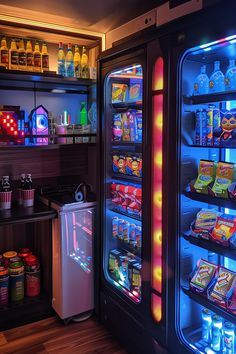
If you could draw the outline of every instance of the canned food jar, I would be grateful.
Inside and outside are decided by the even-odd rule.
[[[26,272],[25,275],[25,279],[26,285],[25,283],[26,296],[31,297],[38,296],[40,293],[40,270],[34,270],[36,271]]]
[[[23,259],[24,259],[28,256],[32,254],[31,250],[27,248],[25,248],[21,250],[18,254],[19,257]]]
[[[3,252],[3,256],[6,267],[7,266],[9,265],[10,259],[17,256],[17,252],[13,251],[8,251],[4,253]]]
[[[24,273],[20,273],[22,274],[10,274],[10,300],[14,302],[23,300],[24,296]]]
[[[25,267],[25,271],[29,272],[33,272],[34,271],[39,270],[40,266],[38,259],[38,257],[34,255],[30,254],[32,255],[27,256],[24,260]]]
[[[19,262],[14,262],[9,264],[9,274],[12,275],[16,275],[24,273],[24,265],[22,261],[17,261]]]
[[[0,307],[1,307],[8,304],[8,300],[9,286],[9,280],[8,269],[7,269],[4,267],[0,267]]]

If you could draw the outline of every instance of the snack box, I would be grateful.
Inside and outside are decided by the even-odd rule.
[[[142,99],[142,84],[140,80],[139,81],[130,83],[129,92],[129,101],[141,101]]]
[[[194,274],[191,280],[190,281],[190,288],[194,291],[200,293],[206,293],[208,287],[212,282],[215,278],[218,267],[218,266],[214,264],[203,259],[199,259],[197,266],[195,269]]]
[[[230,240],[233,236],[235,239],[236,229],[236,216],[231,215],[227,214],[223,214],[217,218],[216,224],[212,232],[210,237],[212,241],[223,245],[224,246],[229,247],[230,245]]]
[[[209,239],[212,231],[215,226],[217,218],[219,213],[215,210],[203,209],[197,213],[196,220],[192,223],[191,228],[191,235],[196,237],[200,237],[205,239]]]
[[[193,186],[192,186],[195,192],[199,193],[208,194],[208,186],[213,182],[214,178],[214,161],[208,160],[200,160],[199,168],[198,172],[198,176]]]
[[[236,273],[228,269],[223,267],[219,267],[219,271],[217,279],[212,291],[209,297],[212,301],[216,301],[217,302],[222,306],[226,307],[228,303],[228,301],[233,294],[235,286],[236,278]]]
[[[218,162],[217,168],[215,181],[212,188],[210,190],[211,194],[213,193],[214,196],[219,197],[228,198],[228,188],[231,184],[232,183],[234,168],[234,163]]]
[[[124,84],[114,83],[112,85],[112,103],[124,102],[126,100],[126,96],[128,89],[128,85]]]

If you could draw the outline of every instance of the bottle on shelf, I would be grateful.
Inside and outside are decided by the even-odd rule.
[[[21,70],[25,71],[27,66],[27,60],[25,47],[23,38],[20,39],[19,48],[19,64],[18,69]]]
[[[235,326],[233,323],[226,321],[224,322],[223,331],[223,349],[225,354],[234,354],[235,352]]]
[[[74,60],[74,66],[75,76],[76,78],[80,78],[81,76],[81,58],[79,49],[78,45],[75,45]]]
[[[208,93],[209,85],[209,79],[206,73],[206,65],[202,65],[200,69],[200,73],[196,78],[194,81],[194,90],[193,94],[196,95],[201,95],[206,94]]]
[[[81,77],[84,78],[89,78],[88,60],[88,56],[87,53],[86,48],[84,45],[82,49],[81,64]]]
[[[46,42],[43,42],[42,49],[42,70],[43,72],[48,71],[49,71],[49,56]]]
[[[3,192],[10,192],[12,190],[11,187],[10,180],[9,176],[3,176],[1,180],[0,187],[0,191]]]
[[[65,60],[66,77],[74,77],[74,59],[71,45],[69,42],[68,47],[68,48]]]
[[[60,42],[59,45],[57,56],[57,71],[58,75],[66,76],[64,75],[66,75],[65,66],[65,56],[62,42]]]
[[[87,113],[86,106],[85,102],[81,102],[80,117],[80,124],[83,125],[87,125]]]
[[[0,54],[0,65],[5,67],[7,70],[9,67],[9,50],[8,50],[6,37],[4,37],[6,36],[2,37],[1,41]]]
[[[32,180],[31,173],[29,173],[25,175],[24,190],[32,190],[33,188],[33,184]]]
[[[16,41],[14,37],[11,41],[11,43],[9,53],[9,69],[14,70],[18,70],[19,60],[19,50],[18,52]]]
[[[220,69],[220,61],[215,61],[214,64],[214,68],[213,72],[210,77],[209,84],[209,93],[214,93],[224,91],[225,86],[224,79],[224,75]]]
[[[34,51],[33,55],[34,53],[34,71],[37,72],[41,72],[42,70],[42,56],[40,50],[39,43],[37,40],[35,43]]]
[[[27,67],[27,71],[33,71],[34,69],[34,56],[32,48],[32,44],[30,40],[27,40],[26,49],[26,59]]]
[[[229,65],[225,74],[225,90],[236,90],[236,72],[235,59],[230,59],[229,61]]]

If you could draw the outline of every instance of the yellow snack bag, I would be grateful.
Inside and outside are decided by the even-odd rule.
[[[234,169],[234,165],[233,163],[219,162],[217,166],[216,177],[214,184],[212,188],[212,192],[213,192],[215,196],[219,197],[228,198],[228,193],[227,189],[228,187],[232,182]]]
[[[208,186],[213,182],[214,178],[214,161],[208,160],[200,160],[198,175],[197,179],[194,184],[194,187],[197,193],[209,194],[208,193]]]

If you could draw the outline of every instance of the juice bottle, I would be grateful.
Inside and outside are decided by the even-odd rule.
[[[225,90],[235,90],[236,88],[236,72],[235,59],[230,59],[229,61],[229,65],[225,74]]]
[[[74,77],[74,59],[71,45],[69,42],[68,46],[68,50],[66,55],[65,62],[66,76],[69,77]]]
[[[19,47],[19,64],[18,69],[21,70],[26,70],[27,60],[25,48],[24,43],[24,41],[21,37]]]
[[[74,61],[74,65],[75,77],[77,78],[81,77],[81,58],[78,45],[75,45]]]
[[[224,91],[225,86],[224,81],[224,76],[221,70],[220,69],[220,61],[215,61],[214,64],[214,70],[211,76],[210,75],[209,86],[209,92],[212,93],[217,92]]]
[[[42,70],[42,57],[39,46],[39,42],[37,40],[35,43],[34,54],[33,52],[34,56],[34,71],[37,72],[41,72]]]
[[[65,71],[65,56],[62,42],[60,42],[59,45],[59,47],[57,55],[57,73],[60,75],[65,76],[66,72]]]
[[[89,78],[88,65],[88,56],[86,51],[86,47],[83,46],[82,50],[81,65],[81,77],[84,78]]]
[[[14,38],[11,40],[11,44],[9,52],[9,69],[13,70],[17,70],[18,69],[19,61],[19,54],[16,43],[16,40]]]
[[[2,37],[1,41],[0,54],[0,64],[6,68],[8,69],[9,65],[9,53],[7,45],[6,37]]]
[[[49,56],[47,48],[47,44],[44,42],[43,41],[42,50],[42,71],[45,72],[43,71],[48,71],[49,69]]]
[[[81,102],[80,117],[80,124],[83,125],[87,125],[87,112],[85,104],[85,102]]]
[[[196,95],[206,94],[208,93],[209,83],[209,79],[206,73],[206,65],[202,65],[204,66],[201,66],[200,73],[196,78],[194,82],[194,90],[193,94]]]
[[[29,71],[33,71],[34,65],[34,56],[32,48],[32,45],[30,40],[27,40],[26,49],[26,56],[27,70]]]

